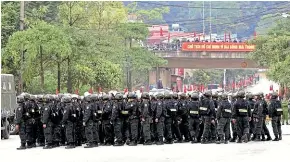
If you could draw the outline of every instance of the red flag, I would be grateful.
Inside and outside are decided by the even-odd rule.
[[[270,91],[273,91],[273,85],[270,85]]]
[[[201,84],[201,92],[205,91],[204,90],[204,86],[205,85]]]
[[[170,41],[170,31],[168,34],[168,44]]]
[[[75,94],[77,94],[78,96],[79,92],[78,90],[79,89],[75,90]]]
[[[184,89],[183,90],[185,94],[187,91],[186,85],[184,85]]]
[[[254,31],[254,37],[256,40],[257,35],[256,31]]]
[[[88,92],[92,94],[93,92],[92,88],[90,88]]]
[[[160,36],[163,36],[163,31],[161,27],[160,28]]]
[[[200,42],[200,35],[198,35],[198,39]]]
[[[125,88],[124,91],[124,93],[127,93],[128,92],[128,88]]]
[[[196,32],[194,32],[194,37],[196,37]]]
[[[56,89],[56,95],[60,94],[59,93],[58,89]]]
[[[99,94],[101,91],[102,93],[102,88],[100,86],[98,89]]]

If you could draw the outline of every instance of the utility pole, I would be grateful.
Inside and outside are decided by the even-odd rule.
[[[212,21],[211,23],[212,11],[211,13],[212,5],[210,0],[210,43],[212,40],[212,35],[211,37],[212,31]]]
[[[20,93],[23,92],[23,77],[22,77],[24,66],[23,68],[24,64],[24,53],[23,44],[21,44],[21,52],[20,50],[21,56],[21,66],[19,78],[19,85],[18,90],[19,88]],[[26,2],[22,1],[20,3],[20,31],[23,31],[24,29],[24,19],[25,7],[25,3]]]
[[[203,0],[203,37],[205,34],[205,2]]]

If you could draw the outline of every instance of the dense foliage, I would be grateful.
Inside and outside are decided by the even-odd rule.
[[[252,59],[257,61],[260,65],[264,66],[269,67],[267,74],[270,79],[278,83],[283,87],[290,87],[290,68],[289,70],[290,64],[290,17],[281,20],[263,36],[259,36],[250,43],[256,44],[256,50],[249,55]]]
[[[56,89],[60,89],[60,92],[73,92],[78,89],[81,94],[92,86],[96,92],[100,86],[103,90],[110,89],[116,89],[125,87],[139,84],[143,85],[148,82],[148,70],[157,64],[163,64],[165,62],[150,52],[138,46],[138,42],[144,40],[148,35],[148,31],[147,26],[143,23],[127,23],[127,19],[128,9],[124,7],[123,2],[87,2],[82,1],[78,2],[25,2],[25,31],[19,31],[20,2],[2,2],[2,20],[1,24],[2,32],[1,38],[2,42],[2,73],[10,73],[15,75],[17,83],[21,72],[24,80],[24,90],[33,93],[54,93]],[[130,83],[126,83],[126,75],[128,75]],[[24,51],[24,56],[22,60],[20,51]]]

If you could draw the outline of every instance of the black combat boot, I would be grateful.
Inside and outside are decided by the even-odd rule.
[[[257,135],[255,139],[255,141],[261,141],[260,135]]]
[[[47,144],[47,145],[42,148],[45,149],[52,149],[52,147],[53,149],[52,144]]]
[[[143,145],[152,145],[152,143],[149,139],[148,141],[145,141]]]
[[[182,138],[180,138],[178,139],[173,143],[182,143],[183,142]]]
[[[93,146],[95,147],[98,147],[98,142],[93,142]]]
[[[161,136],[156,144],[157,145],[163,145],[164,144],[163,140],[163,136],[162,138]]]
[[[84,148],[93,148],[94,146],[94,144],[92,143],[88,143],[86,147],[85,145]]]
[[[246,134],[245,133],[242,137],[242,141],[246,143],[248,142],[248,135]]]
[[[205,138],[204,137],[201,141],[201,144],[209,144],[209,140]]]
[[[282,140],[282,135],[283,134],[279,133],[279,140]]]
[[[230,142],[236,142],[237,136],[232,136],[234,137],[230,139]]]
[[[117,141],[116,141],[113,146],[123,146],[124,145],[123,142]]]
[[[252,134],[254,135],[252,136],[251,141],[254,141],[256,138],[256,134]]]
[[[33,146],[31,142],[27,142],[27,149],[33,148]]]
[[[43,143],[40,143],[39,145],[40,147],[44,147],[45,145],[44,141]]]
[[[130,144],[130,140],[128,138],[126,141],[126,145],[129,145]]]
[[[137,141],[131,141],[129,145],[130,146],[137,146]]]
[[[279,139],[278,135],[275,135],[275,139],[271,140],[274,141],[279,141]]]
[[[54,142],[53,147],[55,148],[60,146],[59,142]]]
[[[166,144],[173,144],[173,139],[169,139],[164,142]]]
[[[75,145],[73,143],[69,143],[71,144],[67,144],[69,145],[64,148],[66,149],[71,149],[75,148]]]
[[[265,135],[260,136],[262,137],[261,141],[266,141],[265,136]]]
[[[270,135],[271,134],[267,134],[267,137],[266,141],[271,141],[272,139]]]
[[[21,145],[18,149],[17,147],[17,150],[22,150],[26,149],[26,144],[25,143],[21,143]]]
[[[196,138],[192,138],[192,139],[191,143],[195,144],[193,143],[198,143],[198,140]]]
[[[240,136],[237,141],[237,143],[242,143],[242,138]]]

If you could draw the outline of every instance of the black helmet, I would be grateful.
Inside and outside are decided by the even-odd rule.
[[[138,96],[133,93],[131,91],[128,95],[128,98],[131,99],[136,99],[137,97]]]
[[[24,97],[25,100],[29,100],[30,98],[30,94],[29,94],[25,92],[26,93],[19,94]]]
[[[102,99],[105,101],[110,99],[110,96],[106,94],[102,96]]]
[[[44,96],[45,95],[37,95],[37,99],[39,102],[43,102],[44,98],[43,100]]]
[[[173,96],[174,99],[178,99],[178,93],[174,92],[172,96]]]
[[[29,100],[34,101],[36,101],[36,97],[37,99],[36,95],[30,95],[30,96]]]
[[[144,99],[150,99],[149,93],[145,92],[143,94],[142,92],[141,98]]]
[[[184,93],[180,93],[180,95],[179,95],[181,99],[185,99],[186,98],[186,94]]]
[[[86,95],[84,98],[85,101],[90,102],[91,100],[92,95]]]
[[[276,99],[278,97],[278,93],[277,92],[273,92],[271,95],[272,100],[273,99]]]
[[[51,101],[53,97],[49,94],[45,94],[47,95],[44,95],[43,100],[44,98],[44,102],[50,102]]]
[[[204,91],[204,96],[209,97],[213,96],[212,95],[212,91],[208,90],[205,92]]]
[[[67,103],[71,102],[71,98],[72,99],[70,95],[66,95],[62,97],[62,102]]]
[[[119,93],[115,95],[115,99],[118,100],[122,100],[123,99],[123,95]]]
[[[87,96],[90,96],[90,99],[93,101],[97,101],[98,99],[98,95],[96,94],[92,94]]]
[[[245,92],[244,91],[240,91],[237,93],[237,97],[239,97],[244,98],[245,96]]]
[[[157,95],[156,93],[156,98],[159,99],[163,99],[163,97],[164,97],[162,93],[158,93]]]
[[[224,100],[228,99],[228,95],[226,93],[222,93],[221,96],[222,99]]]
[[[218,92],[214,92],[212,95],[213,98],[218,98]]]
[[[246,96],[246,98],[251,99],[255,98],[253,97],[255,96],[251,93],[248,93]]]
[[[199,99],[199,94],[197,92],[193,92],[192,94],[191,92],[191,98],[194,99]]]
[[[19,95],[18,97],[17,95],[17,103],[22,103],[26,100],[24,100],[24,96],[23,95]]]

